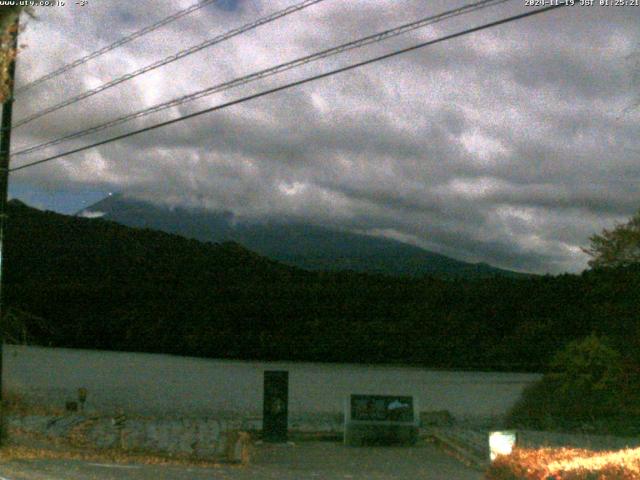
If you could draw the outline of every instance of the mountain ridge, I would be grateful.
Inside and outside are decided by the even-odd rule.
[[[358,272],[417,277],[425,275],[433,275],[451,277],[479,278],[490,277],[494,275],[521,278],[533,275],[494,267],[483,262],[472,264],[393,239],[351,232],[298,221],[286,221],[248,222],[236,221],[231,211],[208,211],[201,208],[171,207],[158,206],[146,201],[130,199],[118,194],[108,197],[78,212],[77,216],[88,216],[103,213],[103,218],[132,227],[149,228],[176,234],[202,241],[220,242],[229,241],[236,242],[261,255],[286,264],[313,271],[331,271],[350,270]]]

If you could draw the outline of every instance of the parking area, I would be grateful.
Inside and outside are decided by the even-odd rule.
[[[47,459],[13,459],[0,465],[0,480],[113,480],[120,479],[143,480],[264,480],[268,479],[291,480],[404,480],[409,479],[432,480],[481,480],[483,476],[481,472],[471,469],[441,450],[434,443],[420,442],[412,447],[347,447],[337,442],[304,442],[283,444],[262,444],[254,448],[251,463],[246,466],[226,465],[204,468],[200,467],[126,464],[116,464],[107,462]]]

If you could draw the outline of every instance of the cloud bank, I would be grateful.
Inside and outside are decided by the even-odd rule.
[[[12,181],[38,189],[61,189],[87,185],[117,190],[135,197],[158,202],[228,210],[244,218],[293,218],[396,238],[463,260],[485,262],[501,267],[540,273],[583,270],[587,259],[580,249],[592,234],[630,217],[640,206],[639,109],[635,107],[640,89],[635,73],[640,52],[640,7],[592,7],[561,9],[454,40],[81,153],[13,174]],[[383,2],[329,0],[161,68],[15,130],[13,144],[16,150],[325,48],[458,6],[464,2],[404,0]],[[78,68],[16,99],[15,120],[288,5],[291,1],[236,0],[216,3]],[[79,7],[41,8],[20,39],[27,45],[18,62],[18,86],[187,6],[192,2],[113,1]],[[12,158],[14,166],[78,146],[403,47],[526,10],[522,2],[512,1],[252,84],[215,95],[41,152]]]

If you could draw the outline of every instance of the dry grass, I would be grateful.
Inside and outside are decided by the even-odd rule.
[[[252,454],[254,442],[250,433],[242,431],[233,430],[226,433],[226,458],[231,462],[236,463],[240,463],[244,465],[249,465]]]
[[[609,452],[597,452],[586,450],[563,448],[546,448],[537,450],[517,449],[509,456],[499,456],[487,470],[485,478],[489,480],[634,480],[640,479],[640,448]]]

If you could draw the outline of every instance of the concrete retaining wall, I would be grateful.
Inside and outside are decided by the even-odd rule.
[[[232,449],[229,444],[238,441],[239,424],[232,420],[205,418],[136,418],[73,414],[62,416],[40,415],[23,415],[11,414],[5,420],[9,439],[14,443],[26,443],[30,445],[41,443],[48,444],[65,444],[78,447],[90,447],[100,449],[116,449],[128,451],[207,458],[226,458]]]

